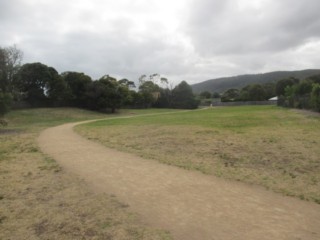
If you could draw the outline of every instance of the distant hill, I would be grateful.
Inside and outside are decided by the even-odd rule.
[[[294,77],[300,79],[304,79],[310,76],[320,74],[320,69],[307,69],[309,70],[291,71],[279,71],[260,74],[252,74],[242,75],[230,77],[226,77],[208,80],[203,82],[191,85],[194,93],[199,93],[204,91],[215,92],[221,93],[231,88],[241,88],[249,84],[257,83],[262,84],[271,82],[275,82],[281,79],[289,77]]]

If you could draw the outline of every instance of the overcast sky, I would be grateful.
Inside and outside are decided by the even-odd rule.
[[[175,83],[185,80],[190,84],[214,78],[251,73],[260,73],[279,70],[296,70],[310,68],[320,68],[320,0],[314,0],[63,0],[0,0],[0,47],[15,45],[24,52],[24,62],[40,62],[53,67],[60,73],[67,70],[83,72],[96,79],[106,74],[119,78],[127,78],[135,81],[143,74],[158,73]]]

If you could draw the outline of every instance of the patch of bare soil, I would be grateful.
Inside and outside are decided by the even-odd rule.
[[[193,171],[189,171],[143,159],[134,155],[113,150],[85,139],[76,134],[72,129],[77,124],[66,124],[43,131],[38,140],[41,150],[55,159],[66,171],[79,176],[97,193],[113,194],[122,202],[127,203],[130,209],[140,214],[145,221],[154,227],[169,229],[176,239],[233,239],[320,239],[320,205],[280,195],[260,188],[201,174]]]

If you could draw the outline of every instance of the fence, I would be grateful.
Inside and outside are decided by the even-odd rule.
[[[277,101],[276,100],[274,101],[255,101],[235,102],[214,102],[213,101],[212,106],[239,106],[256,105],[277,105]]]

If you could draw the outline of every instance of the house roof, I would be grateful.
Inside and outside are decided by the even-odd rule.
[[[273,97],[267,100],[272,101],[277,101],[278,99],[278,97],[276,96],[274,97]]]

